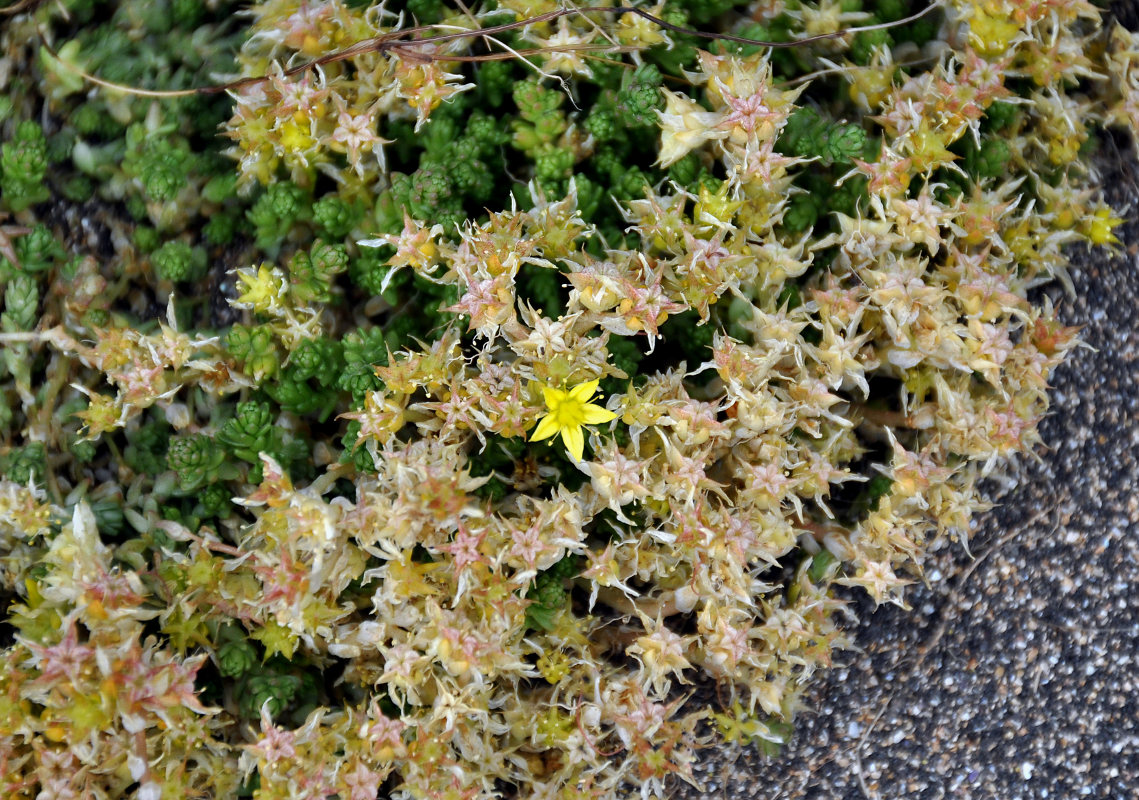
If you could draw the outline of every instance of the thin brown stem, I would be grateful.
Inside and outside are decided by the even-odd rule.
[[[44,1],[42,0],[21,0],[11,5],[0,8],[0,16],[13,16],[20,13],[33,10]]]
[[[437,26],[419,25],[359,41],[345,48],[283,70],[280,75],[290,77],[312,69],[370,53],[392,53],[406,58],[439,61],[487,61],[543,53],[567,52],[578,48],[543,48],[526,51],[473,55],[461,55],[415,52],[416,48],[447,43],[473,37],[480,37],[493,41],[492,36],[571,16],[604,13],[620,16],[630,14],[640,17],[667,31],[710,41],[721,41],[766,48],[789,48],[839,38],[856,33],[890,28],[911,23],[940,7],[939,1],[904,19],[871,25],[849,28],[790,41],[776,42],[753,39],[726,33],[700,31],[672,24],[640,8],[622,6],[611,8],[602,7],[562,8],[522,20],[487,27],[433,34],[416,38],[407,38],[437,30]],[[40,31],[45,50],[62,65],[93,84],[141,96],[161,98],[220,93],[237,90],[269,80],[273,75],[250,77],[222,84],[183,90],[155,90],[139,89],[105,80],[61,59]],[[621,52],[624,48],[601,45],[600,49],[609,52]],[[40,0],[23,0],[34,3]]]
[[[881,427],[914,429],[916,426],[911,416],[900,411],[857,405],[851,408],[865,421]]]

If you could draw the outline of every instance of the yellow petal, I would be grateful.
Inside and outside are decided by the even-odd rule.
[[[598,379],[580,384],[572,389],[569,393],[570,398],[582,403],[586,403],[590,400],[597,389],[599,384]]]
[[[561,390],[543,385],[542,392],[544,401],[547,407],[552,410],[567,398],[567,393]]]
[[[547,415],[540,420],[529,441],[539,441],[555,435],[559,430],[555,419],[553,415]]]
[[[583,456],[584,442],[584,436],[581,426],[564,427],[561,432],[562,439],[565,445],[567,450],[576,461],[581,461]]]
[[[616,414],[600,406],[591,404],[586,404],[581,410],[584,424],[598,424],[608,422],[616,418]]]

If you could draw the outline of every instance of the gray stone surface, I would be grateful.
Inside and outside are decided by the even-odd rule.
[[[798,718],[793,740],[780,756],[767,760],[753,749],[709,751],[698,768],[704,791],[678,786],[675,798],[763,800],[821,798],[936,800],[940,798],[1023,800],[1042,798],[1139,799],[1139,366],[1139,156],[1129,141],[1105,140],[1099,159],[1106,196],[1129,221],[1117,232],[1128,248],[1116,257],[1073,251],[1076,299],[1049,288],[1067,324],[1085,325],[1081,336],[1095,350],[1081,349],[1053,377],[1053,410],[1041,427],[1049,449],[1018,467],[1019,485],[1002,497],[1000,506],[984,517],[970,544],[974,559],[954,545],[940,550],[927,566],[931,587],[911,587],[912,613],[859,601],[852,637],[865,652],[846,652],[804,698],[811,708]]]

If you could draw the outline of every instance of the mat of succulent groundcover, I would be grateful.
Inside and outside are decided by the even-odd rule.
[[[1119,237],[1126,179],[1101,192],[1102,164],[1134,158],[1129,136],[1139,127],[1139,39],[1089,2],[679,1],[634,8],[579,8],[542,2],[230,2],[65,0],[0,8],[0,611],[0,794],[7,797],[651,798],[675,791],[764,797],[759,757],[794,742],[778,792],[872,797],[906,793],[1126,792],[1135,776],[1103,761],[1129,748],[1100,674],[1070,732],[1035,738],[1020,730],[1058,717],[1075,688],[1061,680],[1043,718],[1001,694],[1048,683],[1039,659],[1111,673],[1093,654],[1105,632],[1135,636],[1088,597],[1123,597],[1094,571],[1119,572],[1134,513],[1115,485],[1130,467],[1122,440],[1088,427],[1048,428],[1051,399],[1102,424],[1131,374],[1107,287],[1131,285]],[[1013,631],[1006,620],[969,619],[992,640],[972,639],[954,624],[963,607],[1033,609],[1015,567],[1031,581],[1052,574],[1078,605]],[[1048,467],[1022,467],[1045,436],[1118,448],[1120,473],[1089,456],[1086,488],[1068,480],[1047,503]],[[927,752],[875,744],[915,725],[902,712],[992,671],[987,709],[950,702],[957,721],[928,714]],[[914,685],[863,703],[810,687],[880,666]],[[1081,340],[1120,360],[1090,407],[1072,375],[1101,373]],[[983,514],[1011,475],[1023,480],[1032,511]],[[1092,494],[1116,523],[1105,536],[1080,537]],[[829,730],[854,746],[820,755],[809,737]],[[745,752],[749,777],[726,777],[711,748],[730,760]],[[1050,560],[1059,541],[1086,570],[1068,575]],[[939,607],[937,577],[957,579]],[[1080,724],[1106,737],[1080,742]]]

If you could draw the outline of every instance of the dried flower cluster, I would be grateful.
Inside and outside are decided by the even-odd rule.
[[[842,646],[843,586],[901,606],[933,540],[966,539],[981,480],[1037,445],[1050,374],[1079,342],[1033,287],[1067,277],[1066,244],[1113,245],[1119,220],[1098,196],[1083,156],[1105,124],[1139,130],[1139,41],[1082,0],[956,2],[898,27],[870,29],[783,50],[702,41],[631,14],[596,10],[510,27],[559,7],[551,2],[363,4],[289,0],[257,3],[244,35],[225,28],[225,7],[172,0],[175,26],[132,2],[102,25],[127,24],[140,51],[165,53],[179,31],[222,30],[242,43],[240,70],[261,80],[234,89],[224,143],[176,124],[202,107],[136,96],[90,99],[69,64],[107,65],[67,42],[86,42],[56,8],[17,18],[3,39],[18,64],[22,30],[46,30],[58,52],[30,74],[42,105],[4,100],[0,185],[14,224],[0,228],[3,366],[0,370],[0,604],[13,637],[0,632],[0,797],[203,797],[411,799],[663,797],[670,780],[691,780],[699,747],[713,741],[782,743],[808,681]],[[903,0],[745,3],[687,0],[644,8],[671,24],[786,42],[920,11]],[[134,217],[106,222],[113,254],[83,252],[83,241],[52,229],[49,205],[79,202],[78,177]],[[91,103],[110,103],[119,125],[101,128],[82,116]],[[688,689],[711,680],[724,705],[698,707]],[[0,65],[5,92],[29,88]],[[219,60],[201,33],[199,64]],[[76,1],[80,24],[103,13]]]

